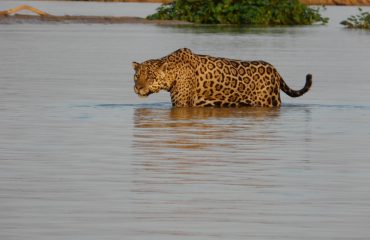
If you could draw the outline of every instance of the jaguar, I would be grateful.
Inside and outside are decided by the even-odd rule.
[[[269,63],[264,61],[244,61],[212,56],[196,54],[187,48],[181,48],[162,58],[148,60],[141,63],[133,62],[132,65],[135,71],[134,80],[134,92],[140,96],[146,96],[164,90],[170,92],[172,105],[175,107],[203,107],[207,106],[222,107],[254,106],[263,107],[277,107],[281,106],[280,90],[292,97],[299,97],[308,91],[312,84],[312,75],[307,73],[305,85],[301,90],[294,90],[289,87],[277,71],[275,67]]]

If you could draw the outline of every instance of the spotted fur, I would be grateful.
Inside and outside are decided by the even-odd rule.
[[[140,64],[133,61],[133,67],[135,71],[135,85],[134,90],[139,95],[144,96],[164,90],[170,92],[172,104],[177,107],[210,106],[231,107],[246,106],[277,107],[281,105],[280,93],[280,89],[288,95],[292,97],[299,97],[308,91],[312,84],[312,75],[307,73],[305,86],[300,90],[293,90],[289,88],[277,71],[271,64],[263,61],[244,61],[194,54],[188,49],[182,48],[162,58],[145,61]]]

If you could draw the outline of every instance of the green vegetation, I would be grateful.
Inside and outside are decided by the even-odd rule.
[[[204,24],[232,24],[255,25],[262,25],[266,26],[275,25],[309,25],[315,23],[320,23],[324,24],[328,22],[328,18],[322,17],[319,12],[319,8],[310,8],[296,0],[175,0],[174,2],[162,5],[158,8],[156,13],[147,17],[148,19],[179,20]]]
[[[360,7],[359,9],[359,14],[350,16],[347,20],[342,21],[341,24],[344,25],[349,28],[370,29],[370,13],[368,12],[364,12]]]

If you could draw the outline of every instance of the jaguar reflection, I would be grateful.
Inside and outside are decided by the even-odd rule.
[[[280,113],[280,109],[254,108],[173,108],[161,109],[139,108],[135,110],[134,117],[133,149],[137,155],[151,157],[172,157],[187,158],[194,157],[201,158],[206,149],[208,153],[207,157],[213,157],[208,154],[215,155],[221,155],[229,153],[236,153],[241,147],[243,150],[248,149],[258,148],[258,145],[264,142],[274,141],[276,137],[271,122],[278,118]]]

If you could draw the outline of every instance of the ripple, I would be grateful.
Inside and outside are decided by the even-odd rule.
[[[170,103],[166,102],[157,102],[155,103],[144,103],[136,104],[116,103],[97,104],[93,104],[73,105],[72,104],[71,108],[98,108],[117,109],[122,109],[131,108],[133,109],[142,108],[165,109],[170,108],[172,105]]]
[[[123,109],[128,108],[137,109],[141,108],[154,109],[167,109],[172,108],[171,102],[155,102],[153,103],[115,103],[93,104],[78,104],[70,106],[72,108],[100,108]],[[280,109],[303,108],[313,108],[317,109],[318,108],[353,109],[359,109],[370,110],[370,105],[364,105],[342,104],[320,104],[298,103],[300,104],[292,103],[284,103]],[[239,108],[225,108],[228,109],[259,109],[261,108],[249,107],[243,107]],[[208,108],[186,108],[189,109],[220,109],[218,108],[206,107]]]
[[[287,103],[282,105],[282,108],[327,108],[346,109],[359,109],[370,110],[370,105],[359,105],[341,104],[300,104]]]

